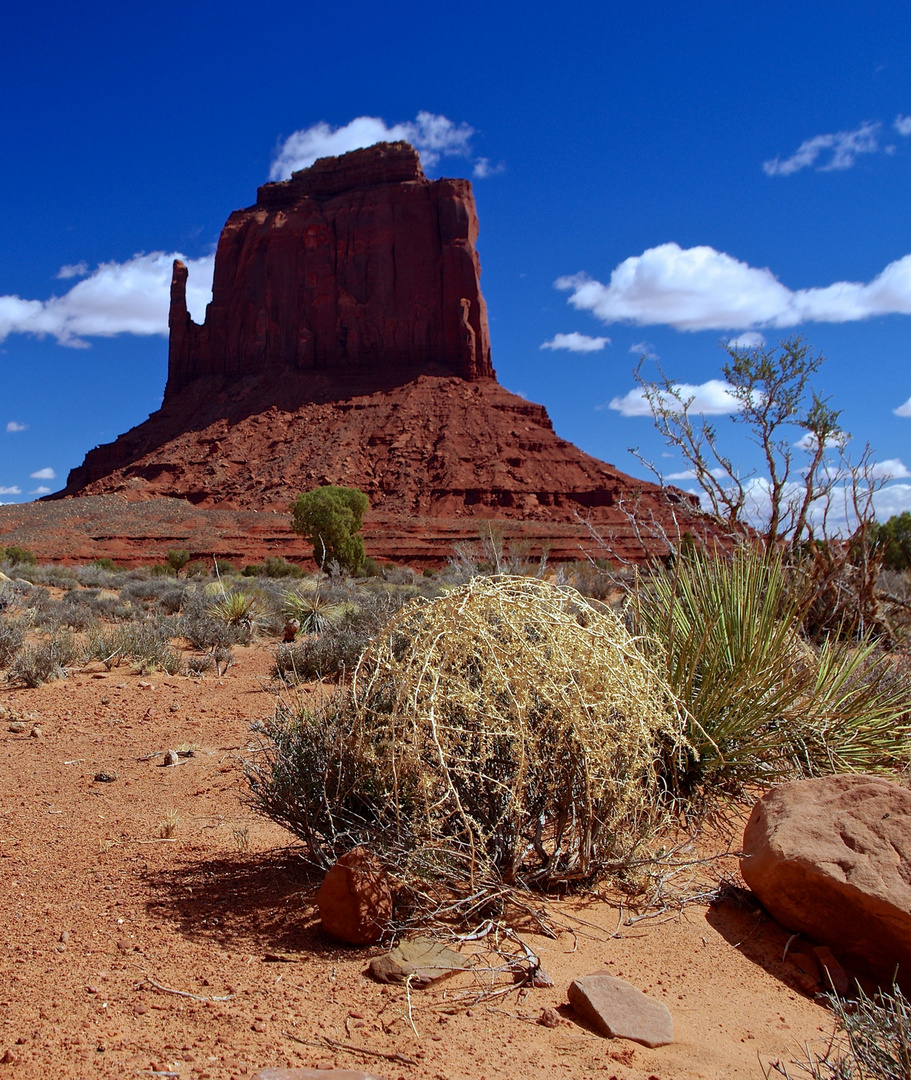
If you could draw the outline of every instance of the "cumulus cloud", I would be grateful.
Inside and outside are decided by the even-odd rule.
[[[853,130],[815,136],[803,142],[793,155],[783,160],[777,157],[763,162],[763,170],[770,176],[788,176],[821,162],[818,166],[819,171],[845,170],[852,167],[859,155],[874,153],[879,150],[879,135],[882,125],[878,122],[864,122]],[[898,119],[895,127],[903,134],[908,134],[898,127]]]
[[[17,495],[21,494],[21,489],[17,486],[0,486],[0,495]]]
[[[905,479],[911,477],[911,473],[901,460],[897,459],[888,459],[874,464],[871,469],[871,479],[890,481],[898,479]]]
[[[124,262],[105,262],[63,295],[46,300],[28,300],[15,296],[0,296],[0,342],[13,333],[23,333],[41,337],[51,335],[61,344],[73,347],[87,347],[86,337],[108,337],[123,333],[142,335],[166,334],[173,259],[179,258],[187,264],[189,272],[187,291],[188,308],[196,321],[202,321],[211,295],[214,255],[190,260],[180,254],[160,252],[139,254]]]
[[[52,467],[46,467],[30,474],[30,478],[42,480],[49,479],[56,479],[56,474]]]
[[[654,346],[650,343],[645,341],[640,341],[631,345],[628,351],[632,354],[644,359],[657,360],[659,355],[655,352]]]
[[[742,406],[732,395],[730,384],[723,380],[713,379],[699,385],[693,385],[684,383],[674,384],[674,391],[682,401],[687,412],[709,415],[724,415],[739,411]],[[642,387],[637,387],[622,397],[616,397],[611,400],[608,407],[626,417],[653,416],[653,411]],[[679,410],[678,398],[669,394],[661,393],[659,399],[662,404],[675,411]]]
[[[791,327],[807,322],[844,323],[885,314],[911,314],[911,254],[892,262],[871,283],[840,282],[824,287],[792,290],[783,285],[768,268],[758,269],[705,245],[684,249],[675,243],[665,243],[623,261],[614,270],[607,286],[584,273],[558,278],[555,287],[570,292],[569,303],[577,309],[588,310],[605,323],[629,322],[641,325],[667,324],[681,330],[729,329],[744,330],[759,327]]]
[[[51,493],[52,488],[42,485],[41,485],[29,492],[29,494],[34,495],[42,495]]]
[[[473,177],[481,179],[500,174],[505,171],[505,164],[501,162],[493,166],[487,157],[480,157],[476,159],[473,169]]]
[[[6,426],[6,431],[9,433],[21,432],[27,430],[29,425],[13,421],[9,421]]]
[[[873,500],[876,514],[878,521],[886,521],[891,517],[911,510],[911,485],[905,484],[893,484],[885,487],[873,495]]]
[[[798,441],[793,444],[796,449],[800,449],[810,453],[815,453],[818,444],[816,436],[811,432],[806,432]],[[847,433],[842,432],[831,436],[825,440],[825,448],[830,449],[844,449],[848,441],[848,437]]]
[[[610,339],[606,337],[593,337],[576,332],[569,333],[557,333],[554,338],[541,344],[540,349],[565,350],[580,353],[587,353],[604,350],[605,345],[610,344]]]
[[[296,131],[283,142],[271,164],[269,178],[274,181],[289,178],[292,172],[309,167],[319,158],[339,155],[383,141],[407,140],[419,151],[422,163],[431,169],[445,156],[471,157],[470,139],[475,130],[466,123],[457,124],[441,115],[420,111],[415,120],[395,124],[390,127],[379,117],[362,116],[337,129],[324,122]],[[479,158],[475,164],[476,176],[486,176],[501,170],[492,168],[487,158]]]
[[[898,115],[895,120],[893,125],[896,131],[901,135],[906,137],[911,135],[911,116],[906,116]]]
[[[75,277],[85,277],[89,272],[88,264],[84,261],[80,261],[79,263],[66,265],[62,266],[56,277],[59,279],[69,279]]]
[[[730,339],[726,343],[728,347],[739,349],[751,349],[760,347],[766,344],[766,338],[760,333],[756,331],[748,331],[738,336]]]
[[[909,398],[907,402],[893,410],[894,414],[900,417],[911,417],[911,398]]]

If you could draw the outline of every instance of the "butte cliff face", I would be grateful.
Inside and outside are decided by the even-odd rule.
[[[461,179],[426,180],[416,150],[401,141],[322,160],[285,181],[260,187],[256,206],[233,213],[224,227],[216,253],[213,298],[202,327],[192,323],[185,302],[186,267],[176,263],[171,294],[169,370],[165,402],[198,379],[238,378],[254,372],[280,377],[313,371],[356,381],[364,389],[427,374],[452,375],[469,380],[493,377],[486,311],[479,284],[480,266],[475,247],[478,224],[470,182]]]
[[[204,507],[283,514],[296,493],[327,483],[360,487],[371,499],[367,528],[374,554],[408,557],[403,547],[376,542],[409,522],[412,552],[442,560],[473,517],[502,518],[532,540],[545,540],[559,551],[575,553],[586,536],[583,518],[616,540],[617,553],[635,560],[667,550],[661,533],[679,528],[706,531],[688,495],[630,478],[557,437],[544,408],[511,394],[498,384],[493,370],[475,239],[479,228],[469,181],[425,179],[415,150],[395,142],[320,161],[288,180],[260,187],[256,205],[230,215],[217,249],[212,300],[202,326],[192,322],[185,303],[187,268],[175,262],[171,296],[169,370],[162,408],[113,443],[92,450],[57,497],[121,494],[133,501],[173,497]]]

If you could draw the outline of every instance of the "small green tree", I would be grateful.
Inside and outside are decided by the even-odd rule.
[[[332,560],[349,573],[358,573],[366,559],[363,538],[357,535],[362,527],[363,517],[370,505],[367,496],[358,489],[332,485],[327,485],[298,496],[291,505],[292,527],[295,532],[309,540],[313,545],[314,559],[320,567],[325,569]]]
[[[5,548],[0,548],[0,561],[5,561],[14,565],[37,565],[37,558],[34,553],[27,549],[16,545],[12,545]]]
[[[911,512],[906,511],[901,514],[892,516],[885,522],[877,526],[875,538],[882,552],[883,564],[890,569],[901,571],[911,568]]]
[[[190,561],[190,556],[188,551],[184,549],[169,549],[166,554],[166,562],[169,568],[173,570],[177,577]]]

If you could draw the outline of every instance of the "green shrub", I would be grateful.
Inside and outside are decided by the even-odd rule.
[[[89,565],[93,568],[110,572],[115,572],[119,569],[112,559],[106,557],[93,560]]]
[[[256,564],[249,564],[243,568],[242,575],[249,577],[264,577],[272,579],[299,578],[304,577],[304,571],[301,567],[289,562],[282,557],[268,556],[264,563]]]
[[[4,561],[13,565],[32,566],[37,565],[37,558],[34,553],[27,549],[16,545],[11,545],[4,548],[0,548],[0,561]]]
[[[179,575],[180,571],[184,569],[190,561],[190,555],[188,551],[184,549],[168,549],[165,560],[168,566],[174,571],[175,575]]]
[[[357,489],[331,485],[327,485],[298,496],[291,506],[292,530],[312,542],[315,562],[322,569],[327,571],[333,562],[343,570],[356,575],[360,571],[365,560],[363,538],[357,535],[361,531],[364,514],[370,506],[367,496]]]

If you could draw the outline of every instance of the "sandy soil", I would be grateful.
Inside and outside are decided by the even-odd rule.
[[[265,1066],[310,1065],[371,1069],[385,1077],[491,1080],[495,1077],[563,1076],[650,1080],[761,1078],[761,1062],[794,1054],[832,1029],[827,1011],[797,989],[797,967],[781,960],[788,934],[760,913],[734,903],[700,906],[627,925],[619,909],[597,899],[563,905],[561,916],[576,932],[555,939],[525,934],[554,980],[554,987],[511,992],[468,1007],[466,975],[423,993],[374,984],[363,973],[375,950],[341,947],[322,934],[312,903],[314,882],[289,835],[247,808],[241,762],[257,744],[250,722],[272,714],[268,647],[237,648],[238,661],[222,678],[142,677],[121,669],[83,672],[34,690],[0,689],[0,703],[29,720],[27,731],[16,735],[0,720],[0,1060],[0,1076],[73,1078],[168,1074],[188,1080],[250,1076]],[[572,978],[606,969],[668,1004],[674,1018],[676,1043],[656,1050],[596,1036],[579,1024],[565,998]],[[545,1007],[558,1008],[563,1020],[553,1029],[534,1023]],[[160,764],[167,749],[195,752],[171,768]],[[326,1039],[389,1056],[374,1058],[332,1048]],[[111,783],[93,779],[101,771],[117,774]]]

